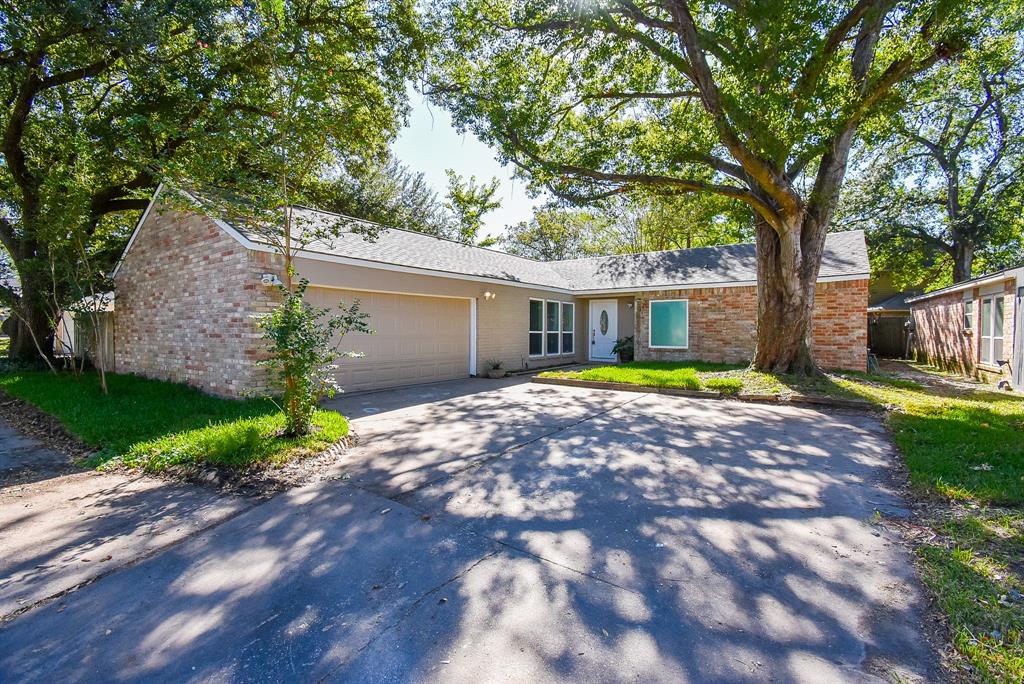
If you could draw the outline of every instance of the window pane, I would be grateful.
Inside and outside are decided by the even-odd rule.
[[[993,333],[993,337],[1002,337],[1004,324],[1004,297],[998,297],[994,299],[994,312]]]
[[[574,337],[573,333],[570,332],[566,333],[562,333],[562,354],[569,354],[574,353]]]
[[[562,331],[572,331],[574,328],[574,306],[569,303],[562,303]]]
[[[552,355],[557,355],[559,352],[559,332],[554,332],[552,333],[547,333],[547,354]]]
[[[559,330],[559,322],[560,318],[559,311],[559,302],[547,302],[547,332],[555,332]]]
[[[532,300],[529,303],[529,329],[532,331],[543,331],[543,302]]]
[[[964,325],[965,329],[970,329],[974,326],[972,322],[973,316],[974,303],[973,300],[966,300],[964,303]]]
[[[529,333],[529,354],[532,356],[538,356],[543,354],[543,333]]]
[[[688,303],[684,301],[652,301],[650,305],[650,346],[655,347],[667,347],[684,348],[688,346]]]
[[[991,335],[992,299],[986,299],[982,301],[981,314],[981,335],[987,337]]]

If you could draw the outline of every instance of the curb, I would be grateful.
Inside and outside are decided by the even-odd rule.
[[[752,403],[804,405],[808,406],[838,408],[863,411],[885,411],[884,407],[862,400],[819,397],[798,394],[794,394],[787,397],[768,394],[727,394],[715,391],[691,390],[680,388],[665,388],[626,383],[581,380],[535,376],[531,379],[532,383],[632,392],[707,399],[730,399]]]

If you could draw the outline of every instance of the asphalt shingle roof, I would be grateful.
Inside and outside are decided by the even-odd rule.
[[[576,291],[607,290],[725,284],[756,281],[756,254],[754,244],[739,244],[562,261],[543,262],[401,229],[375,227],[378,232],[376,239],[368,239],[357,229],[374,225],[332,214],[305,208],[295,208],[296,231],[338,233],[327,238],[305,241],[304,250],[378,263]],[[827,235],[820,277],[868,276],[870,269],[863,231],[849,231]],[[257,233],[243,231],[251,241],[264,242]],[[341,233],[322,229],[346,224]]]

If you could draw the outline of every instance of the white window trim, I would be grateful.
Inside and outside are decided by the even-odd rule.
[[[689,350],[689,299],[650,299],[648,306],[648,348],[653,349],[680,350]],[[670,346],[654,345],[652,342],[653,318],[653,304],[658,303],[671,303],[674,302],[682,302],[686,303],[687,317],[686,332],[687,346]]]
[[[557,300],[545,300],[544,317],[544,325],[545,329],[544,342],[544,356],[551,357],[561,356],[561,301]],[[552,303],[557,304],[557,330],[552,330],[548,329],[548,305]],[[557,350],[553,353],[548,351],[548,334],[556,333],[558,341]]]
[[[529,343],[529,335],[540,333],[542,338],[542,354],[528,354],[528,358],[536,359],[552,357],[575,356],[576,302],[569,302],[561,300],[550,300],[530,297],[528,302],[540,302],[542,306],[542,325],[540,330],[528,329],[528,345]],[[557,329],[548,329],[548,303],[558,304],[558,324]],[[565,305],[571,307],[573,312],[573,329],[568,331],[562,328],[562,309]],[[550,354],[547,350],[548,334],[554,334],[558,334],[558,351]],[[573,345],[572,351],[564,351],[563,346],[562,334],[566,332],[572,333]]]
[[[964,311],[963,322],[965,330],[970,331],[974,330],[973,322],[975,311],[974,303],[975,301],[973,298],[965,297],[963,301]],[[971,306],[970,317],[968,317],[967,310],[969,304]]]
[[[546,343],[545,329],[546,325],[546,300],[530,297],[528,307],[528,358],[541,358],[545,357]],[[539,302],[542,306],[542,312],[540,330],[535,330],[530,326],[529,315],[529,309],[531,302]],[[529,353],[529,343],[530,335],[540,333],[542,342],[540,354],[533,354]]]
[[[569,307],[572,311],[572,329],[568,331],[561,329],[559,335],[559,341],[562,356],[575,355],[575,339],[576,321],[575,302],[560,302],[560,313],[559,325],[560,329],[564,324],[564,316],[562,312],[564,307]],[[567,351],[563,348],[564,334],[569,333],[572,335],[572,349]]]
[[[998,368],[999,355],[995,353],[995,341],[1000,340],[1000,347],[1004,346],[1005,340],[1004,334],[1005,325],[1006,303],[1004,293],[1000,292],[980,296],[981,305],[979,309],[980,315],[984,316],[984,302],[990,302],[990,336],[984,336],[982,332],[985,321],[981,321],[978,332],[981,348],[979,348],[979,364],[991,368]],[[1003,326],[996,328],[996,299],[1003,299]],[[989,361],[983,360],[983,350],[987,340],[989,356]]]

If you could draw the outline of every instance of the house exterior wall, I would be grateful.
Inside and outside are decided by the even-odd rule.
[[[918,359],[945,369],[993,381],[1005,377],[1009,370],[992,364],[981,364],[981,299],[991,294],[1002,294],[1004,305],[1003,336],[1003,359],[1009,359],[1014,348],[1014,335],[1016,316],[1016,279],[1009,278],[995,286],[979,287],[940,295],[913,303],[911,312],[915,327],[915,349]],[[971,329],[967,330],[964,325],[965,298],[974,301]]]
[[[537,287],[520,287],[452,278],[340,264],[299,257],[295,261],[297,272],[315,285],[353,290],[475,299],[477,303],[477,372],[484,375],[488,359],[500,360],[505,368],[510,370],[542,368],[586,359],[586,349],[583,343],[586,326],[586,301],[563,292]],[[571,354],[536,357],[529,357],[529,302],[530,298],[575,303],[575,351]]]
[[[269,390],[265,372],[255,364],[266,352],[253,316],[269,311],[276,301],[276,290],[259,284],[261,273],[281,273],[280,256],[246,248],[208,216],[169,210],[156,206],[151,210],[123,258],[116,277],[115,362],[118,371],[193,385],[215,394],[235,397]],[[476,369],[482,375],[489,359],[500,360],[508,370],[533,369],[589,360],[589,297],[580,297],[552,288],[510,285],[459,278],[366,267],[298,257],[295,270],[315,286],[343,290],[456,298],[475,303]],[[753,286],[678,290],[607,296],[618,300],[618,337],[635,334],[637,359],[690,359],[742,362],[751,358],[755,339],[756,290]],[[827,367],[864,369],[866,362],[867,326],[867,280],[818,284],[813,331],[814,349],[820,362]],[[529,357],[529,299],[575,303],[575,350],[570,354]],[[647,345],[647,315],[651,298],[682,298],[690,300],[690,349],[683,351],[650,350]]]
[[[270,254],[252,253],[203,215],[153,208],[125,255],[115,278],[115,362],[118,372],[189,384],[214,394],[238,397],[248,392],[266,389],[264,374],[254,363],[261,355],[261,341],[252,316],[270,309],[273,291],[259,284],[260,274],[266,270]]]
[[[752,358],[756,342],[757,294],[755,286],[656,291],[638,294],[636,308],[636,354],[638,360],[698,360],[727,363],[744,363]],[[812,328],[812,349],[819,364],[827,368],[865,370],[867,362],[867,279],[821,283],[817,284]],[[689,301],[689,348],[685,350],[650,349],[648,336],[650,301],[658,299],[685,299]]]

